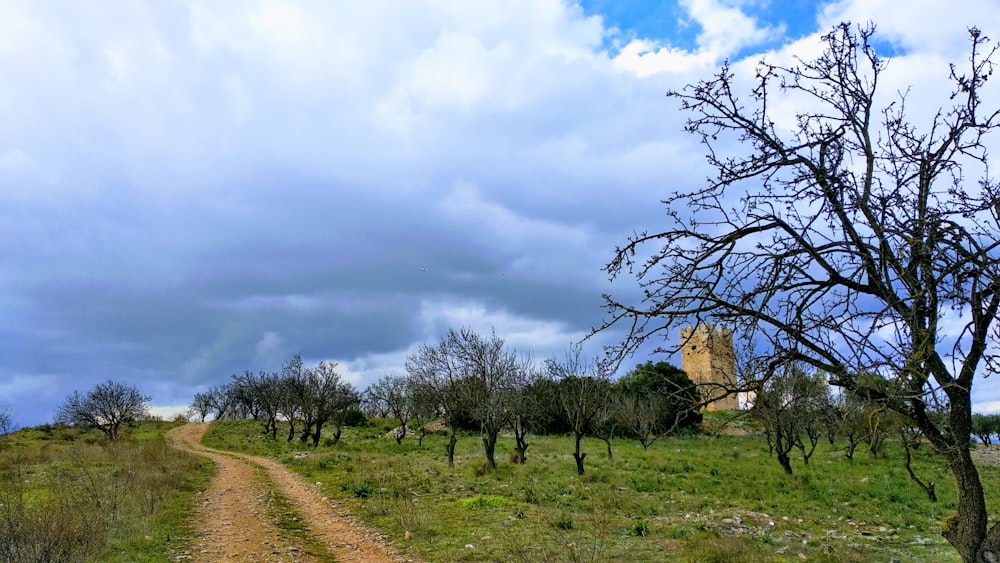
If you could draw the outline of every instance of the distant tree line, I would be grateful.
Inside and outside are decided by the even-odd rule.
[[[585,453],[581,451],[581,440],[588,435],[605,441],[609,458],[612,454],[611,439],[617,436],[638,438],[645,449],[662,435],[694,426],[702,420],[698,410],[701,400],[695,385],[682,371],[666,363],[646,363],[615,383],[601,361],[583,359],[580,346],[571,347],[564,360],[549,359],[538,365],[529,354],[519,354],[494,333],[483,335],[465,328],[450,331],[438,343],[423,345],[407,358],[405,374],[386,375],[366,389],[363,403],[370,416],[398,420],[395,438],[398,442],[413,434],[422,445],[428,421],[441,420],[449,438],[445,449],[449,467],[454,465],[455,447],[461,432],[479,432],[487,470],[496,469],[496,446],[499,435],[505,431],[514,435],[516,463],[526,463],[530,435],[571,434],[575,437],[573,454],[579,475],[584,473]]]
[[[210,416],[217,420],[234,420],[251,419],[261,421],[263,432],[273,439],[278,439],[278,421],[287,422],[289,431],[285,439],[290,442],[297,438],[303,444],[311,442],[314,447],[319,445],[324,427],[330,425],[335,429],[331,440],[335,444],[341,437],[343,427],[361,414],[357,408],[361,400],[360,394],[350,382],[344,381],[337,369],[337,363],[323,362],[311,367],[305,366],[300,355],[296,355],[277,372],[260,371],[256,373],[249,371],[232,375],[229,382],[195,395],[191,407],[203,421]]]

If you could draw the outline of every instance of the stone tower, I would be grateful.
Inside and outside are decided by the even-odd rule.
[[[735,389],[735,359],[731,330],[701,324],[694,328],[689,327],[681,330],[681,342],[682,368],[697,386],[703,397],[708,403],[706,409],[710,411],[739,410],[739,399],[733,391],[726,395],[725,389]]]

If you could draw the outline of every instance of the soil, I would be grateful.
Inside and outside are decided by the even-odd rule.
[[[195,534],[190,550],[174,558],[179,561],[306,563],[325,561],[378,563],[408,561],[398,556],[379,536],[345,514],[316,488],[308,484],[279,463],[270,459],[216,450],[200,445],[209,425],[191,423],[173,430],[166,435],[174,447],[212,460],[217,465],[217,474],[207,491],[203,492],[194,514]],[[275,492],[280,493],[294,507],[295,515],[305,526],[305,536],[283,532],[276,520],[274,505]]]

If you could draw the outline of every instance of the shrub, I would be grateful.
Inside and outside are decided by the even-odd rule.
[[[368,420],[363,411],[357,408],[351,408],[343,413],[343,425],[349,427],[361,427],[367,424]]]
[[[375,487],[369,480],[362,480],[364,481],[357,482],[347,486],[345,490],[353,496],[357,498],[364,499],[371,497],[375,491]]]

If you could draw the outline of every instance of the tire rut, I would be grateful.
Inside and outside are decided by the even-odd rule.
[[[219,471],[194,513],[196,533],[191,551],[178,558],[196,561],[302,563],[325,561],[388,563],[413,560],[400,558],[378,535],[337,509],[336,505],[279,463],[270,459],[212,449],[200,444],[209,424],[191,423],[170,431],[167,436],[174,447],[213,460]],[[308,541],[283,534],[269,515],[275,491],[286,498],[307,529]],[[323,549],[315,549],[310,542],[321,545]]]

